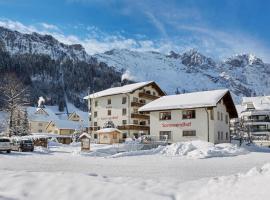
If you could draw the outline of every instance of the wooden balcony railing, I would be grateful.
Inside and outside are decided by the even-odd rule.
[[[143,98],[153,100],[157,99],[160,97],[152,95],[144,92],[140,92],[139,95],[140,98]]]
[[[131,102],[131,106],[134,107],[141,107],[145,105],[144,103],[136,102]]]
[[[150,116],[148,115],[137,113],[131,113],[131,118],[145,119],[150,119]]]

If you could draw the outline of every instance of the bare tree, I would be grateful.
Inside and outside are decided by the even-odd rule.
[[[26,106],[28,102],[28,93],[27,89],[14,73],[1,73],[0,76],[0,94],[1,92],[0,98],[2,105],[5,111],[9,113],[9,136],[14,135],[21,135],[18,132],[22,124],[21,120],[24,115],[24,106]]]

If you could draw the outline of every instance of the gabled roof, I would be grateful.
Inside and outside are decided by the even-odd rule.
[[[49,121],[56,120],[57,118],[57,117],[54,112],[53,112],[49,109],[45,108],[47,107],[43,108],[31,107],[27,107],[28,119],[32,121],[51,122]],[[43,113],[45,114],[38,112],[42,109],[45,112]]]
[[[83,125],[78,122],[76,122],[68,120],[54,120],[56,121],[51,121],[47,127],[49,127],[50,124],[55,124],[55,126],[59,129],[65,129],[78,130],[82,127],[79,127]]]
[[[223,90],[217,90],[207,91],[188,93],[176,95],[164,96],[149,103],[140,108],[139,111],[146,111],[144,112],[155,111],[166,110],[183,109],[202,108],[205,107],[215,107],[219,101],[223,98],[226,98],[224,102],[225,103],[231,118],[236,117],[237,117],[237,112],[230,94],[229,90],[225,89],[221,89]]]
[[[94,93],[88,96],[84,97],[84,99],[95,98],[100,97],[113,95],[120,94],[130,93],[135,91],[136,90],[146,86],[151,85],[151,84],[155,86],[158,91],[162,94],[165,95],[165,94],[154,81],[149,81],[147,82],[142,82],[131,84],[126,85],[119,87],[110,88],[96,93]]]
[[[270,110],[270,96],[258,96],[256,97],[243,97],[242,105],[245,106],[248,104],[252,104],[256,110]]]

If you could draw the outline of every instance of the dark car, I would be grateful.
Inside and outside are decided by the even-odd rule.
[[[23,139],[19,140],[15,139],[16,140],[12,140],[11,145],[11,150],[14,151],[21,151],[19,152],[26,151],[34,151],[34,145],[32,140],[28,139]]]

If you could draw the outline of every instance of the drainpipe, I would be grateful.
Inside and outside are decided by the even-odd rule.
[[[127,102],[128,106],[127,109],[128,123],[126,124],[132,124],[130,123],[131,113],[130,108],[131,104],[130,99],[130,95],[129,94],[125,94],[127,97]],[[128,135],[130,135],[130,130],[128,130]]]
[[[207,110],[207,108],[205,108],[205,109],[207,116],[207,139],[209,143],[210,141],[209,128],[209,114]]]

